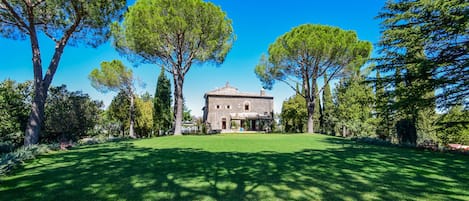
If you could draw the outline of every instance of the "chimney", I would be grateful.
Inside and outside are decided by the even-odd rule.
[[[265,91],[262,87],[260,91],[260,96],[265,96]]]

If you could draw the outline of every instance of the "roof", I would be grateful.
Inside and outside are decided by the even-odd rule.
[[[274,97],[265,94],[264,89],[261,90],[261,93],[252,93],[240,92],[237,88],[230,86],[228,82],[227,82],[225,86],[221,88],[210,91],[205,94],[205,98],[207,96],[231,96],[250,97],[257,97],[268,98],[272,98]]]

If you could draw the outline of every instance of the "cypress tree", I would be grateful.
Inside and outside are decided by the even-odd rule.
[[[334,124],[333,122],[333,118],[334,104],[332,98],[331,90],[328,82],[327,82],[323,90],[323,94],[322,99],[323,97],[323,102],[322,125],[323,130],[326,134],[333,133]],[[328,80],[327,74],[324,75],[324,80]]]
[[[153,117],[153,130],[157,133],[164,132],[168,131],[171,127],[172,123],[171,104],[171,87],[170,80],[166,77],[164,71],[163,67],[160,74],[158,78],[155,94],[153,102],[154,106]]]

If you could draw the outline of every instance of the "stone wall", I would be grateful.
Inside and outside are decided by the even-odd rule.
[[[250,97],[234,96],[216,96],[210,95],[206,97],[205,115],[205,122],[210,124],[212,130],[218,130],[222,129],[222,119],[225,118],[226,120],[226,130],[230,130],[231,126],[231,113],[257,113],[263,115],[273,115],[273,97],[267,96]],[[245,106],[248,105],[248,108]]]

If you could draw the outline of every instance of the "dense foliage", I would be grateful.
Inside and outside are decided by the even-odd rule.
[[[282,110],[280,115],[283,128],[284,132],[291,133],[301,133],[305,131],[305,126],[307,122],[307,112],[305,99],[300,95],[296,94],[283,102],[282,106]]]
[[[393,113],[394,111],[390,106],[392,99],[388,94],[385,89],[379,71],[376,72],[375,89],[375,112],[377,120],[377,124],[376,133],[379,139],[384,140],[391,139],[395,132],[393,127],[394,123],[393,121],[394,117]]]
[[[401,105],[420,103],[421,107],[426,106],[436,100],[439,106],[450,106],[463,101],[467,103],[469,92],[469,73],[468,56],[469,34],[468,28],[469,24],[468,10],[469,2],[465,0],[436,0],[432,1],[412,0],[401,0],[397,1],[388,1],[378,16],[382,21],[382,35],[379,43],[381,56],[378,60],[377,70],[387,73],[383,80],[389,85],[394,85],[397,89],[393,91],[395,95],[403,94],[404,98],[398,101]],[[405,89],[401,90],[397,87],[400,79],[404,79]],[[432,93],[435,89],[439,89],[435,97],[423,97],[428,93]],[[399,71],[400,77],[392,73]]]
[[[7,79],[0,83],[0,153],[10,151],[23,142],[23,132],[26,127],[27,121],[29,116],[31,100],[32,87],[31,82],[19,83],[12,80]]]
[[[438,123],[439,125],[438,134],[437,134],[442,143],[446,144],[451,143],[457,143],[467,145],[469,145],[469,110],[457,105],[452,107],[447,113],[443,115],[441,119]]]
[[[93,101],[88,94],[85,94],[80,91],[72,92],[68,91],[65,85],[57,87],[51,87],[48,98],[46,102],[45,115],[45,122],[44,131],[41,136],[41,141],[49,142],[66,141],[71,141],[75,142],[81,138],[93,135],[93,130],[98,123],[100,118],[101,108],[105,105],[100,101]]]
[[[104,122],[110,126],[110,131],[106,132],[111,136],[120,136],[124,137],[129,135],[130,119],[129,109],[131,104],[130,97],[125,93],[127,92],[120,91],[113,99],[106,112],[107,113],[107,117]],[[157,134],[153,127],[154,110],[153,105],[154,104],[153,99],[149,93],[145,93],[140,96],[134,96],[135,104],[135,137],[149,137],[153,136]],[[119,129],[112,129],[117,128]]]
[[[462,0],[453,0],[449,1],[441,0],[430,1],[410,0],[401,0],[397,1],[388,1],[377,17],[382,20],[382,34],[379,44],[380,57],[376,59],[377,63],[376,68],[378,72],[375,79],[377,94],[377,114],[380,124],[377,131],[380,138],[396,139],[399,143],[420,144],[447,143],[461,141],[447,136],[455,128],[446,123],[449,119],[443,120],[452,116],[447,112],[441,120],[435,111],[461,104],[467,108],[469,75],[468,54],[469,35],[468,29],[469,23],[468,10],[469,2]],[[458,124],[462,126],[457,133],[463,133],[463,127],[469,125],[461,119]],[[454,114],[455,110],[451,108],[450,113]],[[447,126],[437,127],[438,124]]]
[[[111,119],[117,122],[117,126],[119,127],[120,133],[123,137],[125,134],[125,130],[129,130],[130,124],[129,122],[130,118],[129,109],[130,111],[130,101],[129,96],[125,93],[127,92],[120,91],[119,92],[113,99],[110,104],[108,108],[108,114]]]
[[[340,130],[341,135],[345,137],[350,136],[374,136],[376,131],[374,123],[375,119],[372,114],[374,107],[374,94],[372,88],[362,81],[364,81],[364,77],[357,73],[352,75],[350,78],[344,79],[339,82],[335,89],[335,102],[337,105],[335,112],[336,120],[336,130]]]
[[[136,110],[135,114],[136,132],[137,136],[142,137],[149,137],[153,136],[154,131],[153,130],[153,123],[154,123],[153,119],[154,115],[153,100],[149,93],[146,93],[141,96],[135,98],[135,102],[136,102],[135,106]]]
[[[45,123],[41,130],[41,141],[50,143],[68,141],[74,142],[86,136],[91,136],[96,134],[95,127],[100,123],[102,102],[93,100],[86,94],[79,91],[73,92],[67,90],[65,85],[57,87],[50,87],[49,94],[45,107]],[[17,83],[10,80],[6,80],[0,83],[0,152],[9,152],[23,144],[24,136],[24,127],[26,126],[32,97],[32,86],[31,82]]]

